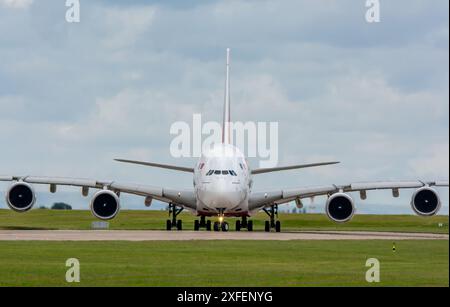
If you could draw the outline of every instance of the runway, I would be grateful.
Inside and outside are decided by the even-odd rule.
[[[314,231],[292,232],[273,233],[257,232],[206,232],[202,231],[198,232],[190,231],[144,231],[122,230],[0,230],[0,241],[138,241],[178,241],[201,240],[274,240],[278,241],[301,240],[449,240],[449,234],[409,233],[379,232],[371,232],[329,231]]]

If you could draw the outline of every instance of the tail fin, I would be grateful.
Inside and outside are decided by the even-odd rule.
[[[224,112],[223,116],[222,139],[222,143],[227,143],[227,144],[231,143],[231,129],[230,124],[231,120],[230,111],[230,80],[229,76],[230,64],[230,48],[227,48],[226,67],[226,74],[225,91]]]

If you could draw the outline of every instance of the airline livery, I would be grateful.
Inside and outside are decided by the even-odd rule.
[[[13,182],[6,193],[6,203],[14,211],[25,212],[31,209],[36,201],[33,185],[38,184],[49,185],[50,192],[55,193],[58,186],[71,186],[80,187],[83,196],[88,197],[90,188],[98,190],[92,198],[90,204],[91,213],[100,220],[111,220],[120,212],[120,193],[126,193],[143,196],[146,206],[150,206],[153,200],[157,200],[168,203],[170,216],[166,224],[167,230],[182,230],[182,220],[177,217],[184,210],[189,210],[198,217],[193,228],[197,231],[203,228],[209,231],[229,231],[229,225],[225,218],[230,217],[237,217],[235,228],[236,232],[242,229],[253,230],[252,216],[262,210],[267,213],[268,218],[265,224],[265,231],[281,232],[281,224],[278,218],[278,205],[293,202],[301,209],[304,199],[322,196],[327,196],[325,212],[332,221],[339,222],[348,222],[355,214],[355,203],[349,193],[358,191],[361,199],[367,199],[367,190],[391,190],[393,197],[399,197],[399,189],[415,189],[411,199],[411,206],[415,213],[422,216],[431,216],[437,214],[441,206],[441,201],[434,187],[449,187],[449,181],[387,181],[341,184],[332,184],[323,186],[301,187],[294,189],[278,189],[254,192],[252,188],[253,177],[259,174],[272,172],[336,164],[340,162],[328,162],[271,168],[250,169],[246,159],[240,150],[231,144],[230,89],[229,69],[230,65],[230,50],[227,49],[225,97],[222,136],[222,141],[203,154],[194,168],[121,159],[115,161],[193,173],[193,188],[187,190],[122,183],[115,181],[103,181],[83,179],[29,176],[0,176],[0,180]]]

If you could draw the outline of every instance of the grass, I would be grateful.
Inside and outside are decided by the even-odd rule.
[[[343,224],[337,224],[329,220],[325,215],[315,214],[280,214],[279,218],[282,223],[283,231],[302,230],[334,230],[414,232],[445,233],[449,233],[449,221],[448,216],[422,217],[407,215],[356,215],[351,222]],[[91,222],[97,220],[87,211],[32,210],[26,213],[16,213],[10,210],[0,210],[0,229],[90,229]],[[165,230],[165,221],[168,217],[168,213],[163,211],[124,211],[120,212],[118,216],[110,222],[110,229],[151,230]],[[180,216],[183,220],[184,229],[193,230],[193,222],[196,217],[188,213],[184,213]],[[260,231],[264,229],[265,214],[261,213],[254,217],[255,229]],[[234,229],[234,219],[227,219],[231,224],[231,228]]]
[[[447,241],[397,241],[397,252],[392,252],[392,242],[384,241],[256,241],[245,242],[241,241],[121,242],[0,242],[0,286],[199,286],[412,286],[449,286],[449,245]],[[81,265],[81,284],[69,284],[65,282],[66,269],[65,264],[67,258],[78,258]],[[365,281],[366,263],[367,258],[377,258],[381,265],[381,282],[377,284],[370,284]]]
[[[425,241],[396,241],[396,253],[392,251],[392,241],[365,240],[361,241],[194,241],[110,242],[38,242],[0,241],[0,286],[237,286],[444,286],[449,287],[449,240]],[[357,230],[448,233],[448,216],[431,217],[358,215],[351,222],[344,224],[334,224],[324,215],[279,214],[284,230]],[[90,229],[91,222],[95,220],[88,211],[33,210],[22,215],[8,210],[0,210],[0,229]],[[110,229],[164,229],[167,212],[155,211],[122,211],[117,218],[110,222]],[[68,258],[78,258],[81,264],[81,284],[69,284],[65,282],[66,267],[65,263]],[[365,280],[367,258],[378,258],[381,264],[381,284],[369,284]],[[256,230],[262,231],[266,215],[260,214],[253,218]],[[182,214],[185,229],[193,229],[194,215]]]

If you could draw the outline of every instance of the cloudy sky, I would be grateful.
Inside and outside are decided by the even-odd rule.
[[[192,121],[192,113],[201,113],[206,121],[220,121],[222,113],[225,48],[232,47],[232,116],[236,121],[279,121],[279,165],[327,160],[343,161],[339,166],[257,176],[254,189],[272,188],[386,179],[449,179],[449,4],[448,0],[381,0],[381,23],[370,24],[365,21],[365,0],[316,1],[311,0],[255,1],[232,0],[212,1],[143,1],[81,0],[81,23],[66,23],[65,0],[0,0],[0,142],[1,146],[0,173],[84,177],[178,187],[191,187],[192,177],[188,174],[115,163],[111,159],[121,157],[192,166],[195,159],[175,159],[170,156],[170,125],[176,121]],[[408,210],[409,191],[397,200],[390,199],[389,192],[372,193],[367,204],[383,203]],[[140,198],[129,198],[124,207],[142,203]],[[442,193],[448,213],[448,189],[443,189]],[[62,194],[51,199],[62,200],[70,196]],[[71,198],[85,203],[78,195]]]

